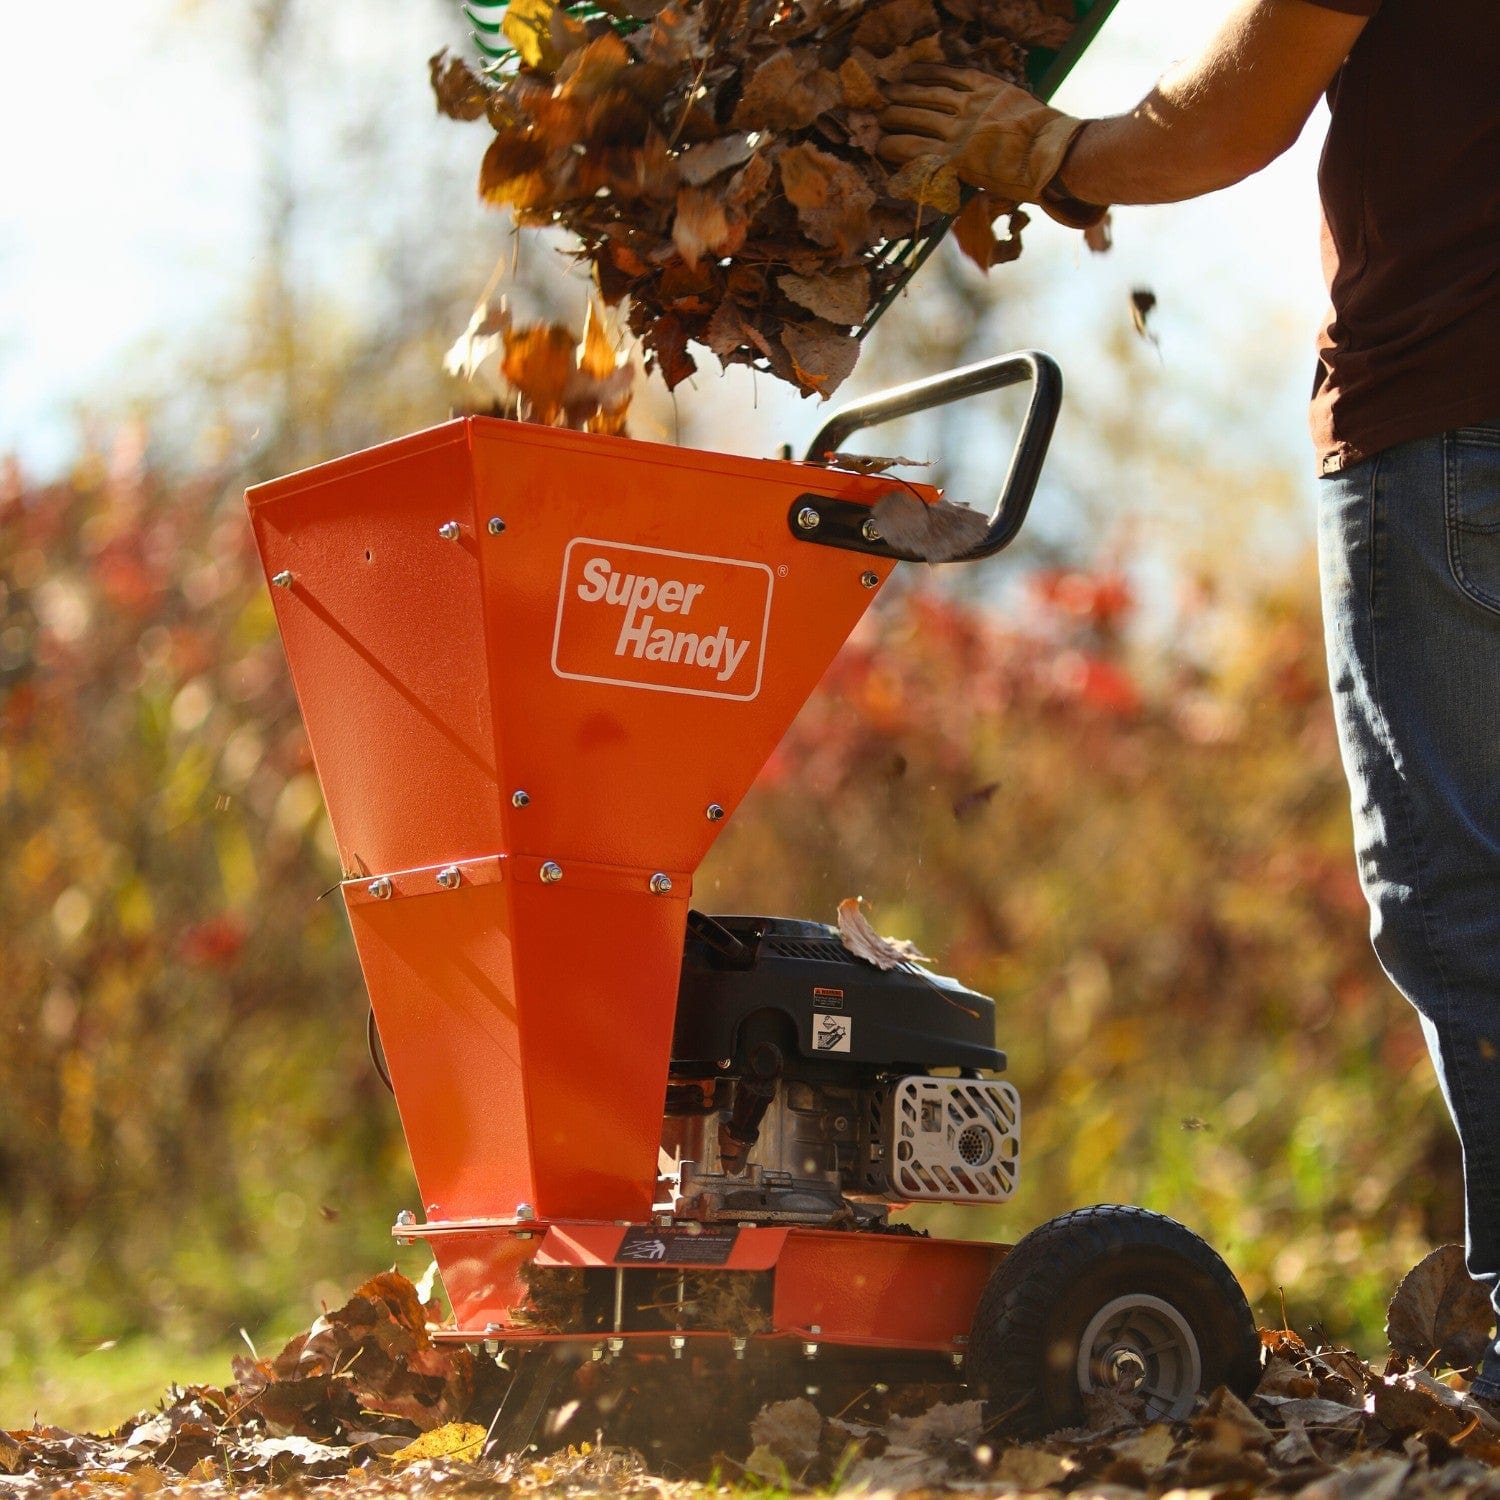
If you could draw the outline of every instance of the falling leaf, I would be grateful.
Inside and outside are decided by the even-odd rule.
[[[971,818],[990,804],[1002,783],[995,781],[972,790],[955,799],[952,804],[953,815],[957,821],[963,822]]]
[[[884,937],[876,933],[863,912],[863,898],[855,897],[842,900],[838,908],[838,925],[842,943],[851,952],[883,970],[893,969],[910,962],[928,962],[926,957],[911,941]]]
[[[1154,340],[1154,334],[1149,330],[1148,319],[1157,305],[1157,299],[1154,292],[1146,288],[1134,288],[1130,295],[1130,304],[1132,323],[1136,333],[1142,337]]]
[[[1476,1366],[1485,1355],[1495,1318],[1486,1290],[1468,1274],[1463,1246],[1448,1243],[1431,1252],[1401,1280],[1387,1309],[1386,1334],[1393,1351],[1425,1365],[1435,1358],[1449,1368]]]
[[[971,195],[955,219],[951,230],[962,252],[981,269],[987,271],[994,266],[1017,259],[1022,252],[1021,232],[1029,222],[1028,216],[1013,203],[979,191]],[[993,226],[998,217],[1009,214],[1009,234],[1003,241],[995,235]]]
[[[489,93],[481,81],[462,60],[451,55],[444,49],[429,59],[431,85],[439,112],[451,118],[463,121],[475,120],[485,115]]]
[[[896,550],[936,564],[961,558],[982,541],[989,529],[989,519],[983,514],[959,503],[941,499],[929,505],[908,489],[891,490],[874,503],[871,514],[881,535]]]

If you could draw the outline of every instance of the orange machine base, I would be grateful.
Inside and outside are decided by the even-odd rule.
[[[675,1340],[729,1339],[732,1330],[672,1325],[662,1314],[674,1272],[759,1273],[770,1278],[766,1325],[743,1342],[800,1341],[803,1345],[963,1355],[978,1300],[993,1269],[1008,1252],[1009,1245],[874,1232],[720,1225],[493,1220],[400,1225],[393,1231],[402,1242],[423,1238],[431,1244],[454,1310],[455,1325],[436,1334],[440,1339],[525,1344],[560,1343],[664,1346]],[[558,1332],[529,1321],[525,1305],[532,1268],[579,1268],[612,1299],[613,1313],[603,1327]]]

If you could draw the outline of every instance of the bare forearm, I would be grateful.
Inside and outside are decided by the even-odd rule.
[[[1293,143],[1363,25],[1363,20],[1292,0],[1244,0],[1200,56],[1168,73],[1142,102],[1125,116],[1090,121],[1073,145],[1061,176],[1068,191],[1087,202],[1141,204],[1177,201],[1226,187],[1261,169]]]

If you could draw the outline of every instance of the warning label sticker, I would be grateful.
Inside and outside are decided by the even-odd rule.
[[[727,1263],[738,1235],[736,1229],[721,1229],[694,1231],[682,1228],[659,1228],[637,1226],[627,1229],[616,1252],[615,1263],[620,1264],[722,1265]]]
[[[813,1050],[820,1052],[850,1052],[852,1032],[852,1019],[844,1015],[819,1012],[813,1012]]]

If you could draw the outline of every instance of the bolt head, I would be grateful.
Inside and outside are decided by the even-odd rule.
[[[806,531],[816,530],[821,523],[821,515],[816,509],[810,506],[805,506],[797,513],[796,522],[799,528]]]
[[[410,1226],[416,1224],[416,1216],[410,1209],[403,1209],[398,1214],[396,1220],[397,1224],[401,1226]]]
[[[720,805],[716,803],[711,803],[706,810],[706,815],[709,821],[715,822],[720,821],[725,817],[725,809]]]
[[[490,535],[495,536],[502,535],[506,529],[506,522],[501,518],[497,516],[489,519],[487,525],[487,530]]]
[[[861,574],[860,582],[865,589],[873,589],[879,584],[880,580],[878,574],[873,571],[866,571]]]
[[[439,526],[438,533],[444,539],[450,541],[456,541],[462,532],[458,522],[450,520]]]
[[[511,799],[512,805],[518,809],[522,809],[528,806],[531,801],[530,795],[524,790],[519,789],[513,792]]]
[[[522,1202],[516,1205],[515,1218],[519,1221],[533,1222],[536,1216],[534,1207],[530,1203]]]
[[[543,883],[556,883],[563,878],[563,871],[560,865],[550,860],[543,863],[540,869],[540,878]]]
[[[673,885],[671,878],[666,873],[657,872],[650,878],[649,887],[653,894],[663,895],[671,892]]]
[[[392,882],[386,877],[380,877],[369,884],[366,891],[377,900],[388,900],[392,896],[393,890]]]
[[[461,883],[461,872],[457,866],[451,865],[439,871],[436,876],[437,883],[443,888],[449,890],[456,889]]]
[[[271,581],[274,586],[285,589],[292,587],[294,579],[290,570],[281,570],[272,577]]]
[[[868,517],[862,523],[860,528],[862,537],[869,542],[874,542],[882,540],[881,534],[873,517]]]

